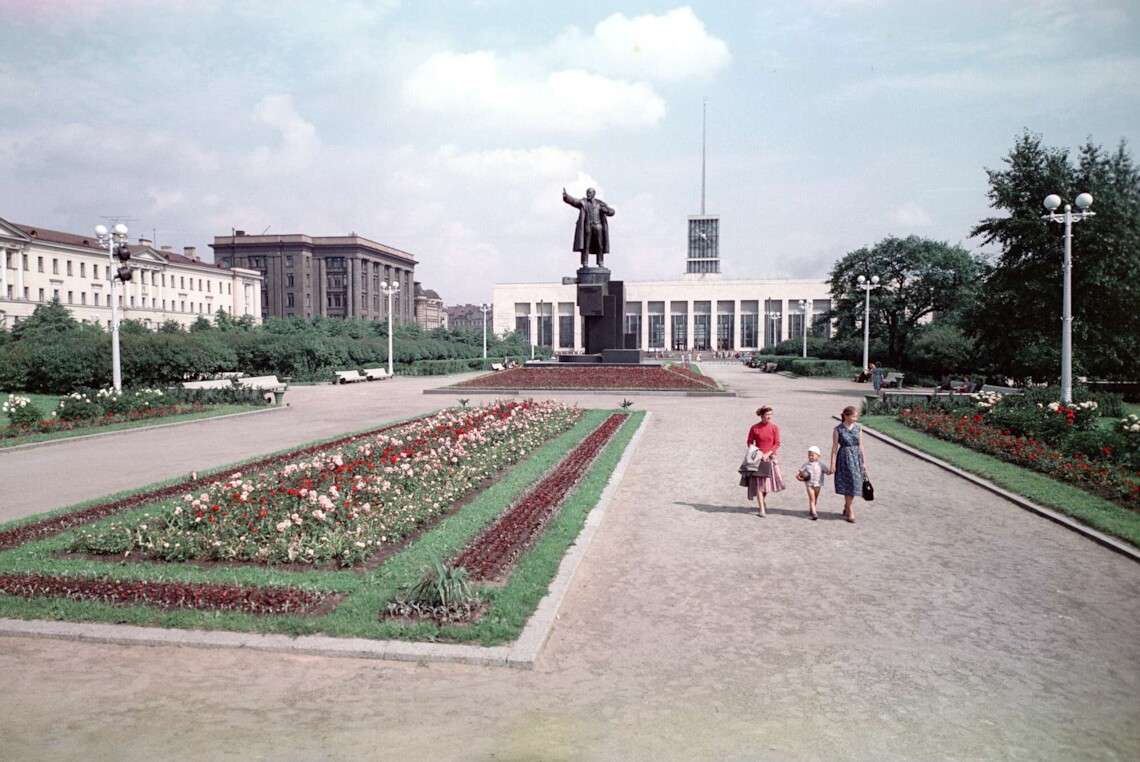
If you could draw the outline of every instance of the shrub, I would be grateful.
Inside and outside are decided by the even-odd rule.
[[[790,361],[788,369],[795,374],[803,376],[832,377],[850,377],[858,371],[852,364],[844,360],[808,359],[796,358]]]
[[[99,417],[105,413],[103,407],[87,393],[73,392],[60,400],[58,407],[53,414],[61,420],[68,421],[87,420]]]
[[[27,397],[10,394],[2,406],[2,410],[8,417],[11,425],[16,428],[28,428],[33,426],[41,420],[44,416],[43,412]]]

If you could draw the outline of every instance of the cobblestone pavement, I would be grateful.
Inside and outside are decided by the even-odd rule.
[[[534,671],[173,648],[108,646],[17,638],[0,638],[0,758],[157,758],[171,755],[252,759],[1136,759],[1140,749],[1140,566],[874,439],[865,442],[878,500],[858,506],[858,524],[837,521],[841,500],[825,492],[822,520],[808,522],[799,483],[772,499],[766,520],[750,513],[735,474],[755,406],[772,403],[783,433],[786,476],[813,442],[826,447],[836,411],[859,399],[861,388],[842,381],[786,379],[729,366],[706,368],[744,395],[737,398],[699,399],[637,396],[636,405],[655,413]],[[292,411],[240,426],[217,422],[209,435],[192,427],[115,438],[123,458],[148,457],[174,474],[393,417],[446,404],[447,398],[419,396],[412,379],[385,385],[298,390]],[[25,452],[26,470],[66,472],[69,500],[109,491],[108,463],[78,444]],[[50,488],[31,486],[38,495],[7,516],[54,507]],[[3,495],[24,494],[11,483],[20,474],[0,455]],[[607,396],[581,396],[583,405],[615,404]]]

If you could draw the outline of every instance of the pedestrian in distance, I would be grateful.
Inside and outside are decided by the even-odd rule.
[[[796,479],[804,483],[807,492],[809,516],[811,520],[818,520],[818,498],[825,480],[825,475],[833,473],[831,469],[825,464],[821,462],[821,449],[814,445],[808,448],[807,460],[800,468],[796,475]]]
[[[756,411],[761,420],[749,429],[746,445],[758,447],[760,464],[758,470],[747,477],[748,499],[757,501],[758,514],[761,518],[766,516],[766,495],[784,490],[785,486],[781,476],[777,457],[780,446],[780,434],[778,426],[773,422],[773,409],[768,406],[763,406]]]
[[[863,485],[868,476],[861,436],[861,429],[858,423],[859,412],[854,406],[847,406],[842,410],[841,423],[834,428],[830,464],[831,470],[834,474],[835,490],[837,494],[844,496],[844,516],[848,522],[855,523],[853,500],[856,495],[862,495]]]

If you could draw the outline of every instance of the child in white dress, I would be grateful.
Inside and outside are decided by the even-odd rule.
[[[814,445],[808,448],[808,460],[801,467],[795,478],[805,483],[808,499],[810,520],[818,520],[817,505],[817,500],[824,483],[824,475],[832,473],[831,469],[820,461],[821,455],[821,449]]]

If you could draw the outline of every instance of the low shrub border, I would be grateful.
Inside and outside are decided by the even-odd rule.
[[[860,418],[865,426],[938,458],[958,468],[986,479],[1000,487],[1041,505],[1053,509],[1140,548],[1140,515],[1077,487],[975,450],[963,445],[937,438],[905,425],[891,416],[870,415]]]
[[[606,419],[612,411],[588,410],[571,429],[532,452],[465,507],[376,568],[357,571],[214,565],[204,566],[182,563],[163,564],[157,571],[154,562],[106,562],[84,558],[61,558],[55,555],[70,543],[69,532],[29,542],[0,553],[0,574],[16,572],[93,577],[122,580],[153,580],[158,573],[164,581],[286,587],[345,596],[333,612],[316,616],[283,615],[267,617],[236,611],[165,610],[145,605],[112,605],[100,602],[0,596],[0,617],[113,622],[183,628],[295,634],[320,633],[342,637],[464,641],[492,645],[516,638],[555,575],[564,552],[574,540],[645,413],[633,412],[588,470],[537,543],[521,559],[505,585],[484,590],[489,608],[476,624],[462,626],[378,619],[397,591],[416,579],[430,559],[450,558],[536,482],[565,454]],[[220,475],[247,464],[237,464],[214,471]],[[17,523],[32,524],[39,520],[34,517]],[[152,485],[151,491],[174,484]]]
[[[571,390],[641,390],[716,391],[720,388],[712,378],[673,366],[633,366],[573,365],[560,366],[521,367],[491,373],[458,383],[448,388],[458,391],[466,389]]]

